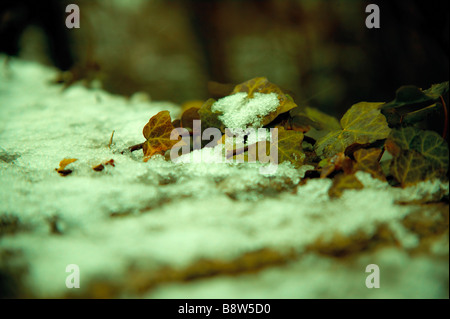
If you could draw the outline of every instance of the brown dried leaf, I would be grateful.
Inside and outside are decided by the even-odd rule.
[[[186,128],[193,129],[193,120],[200,120],[200,116],[198,112],[200,108],[198,107],[192,107],[186,110],[185,110],[181,116],[181,127]]]
[[[180,119],[176,119],[172,121],[172,125],[176,128],[181,127],[181,121]]]
[[[171,133],[174,129],[173,125],[172,125],[170,116],[169,111],[161,111],[150,119],[143,129],[143,134],[147,141],[143,143],[144,161],[148,161],[149,158],[156,154],[164,154],[168,150],[172,148],[179,140],[170,140]]]
[[[345,174],[352,174],[353,172],[353,161],[343,153],[342,152],[337,154],[331,158],[323,160],[318,165],[322,167],[320,175],[320,178],[324,178],[328,176],[332,173],[336,171],[342,170]]]
[[[60,167],[56,169],[55,167],[55,170],[62,176],[66,176],[71,173],[72,173],[72,170],[68,169],[65,169],[66,166],[78,160],[76,159],[63,159],[59,164]]]
[[[184,112],[189,109],[191,108],[195,108],[200,109],[204,102],[203,100],[191,100],[186,102],[185,102],[181,105],[182,109],[182,112]]]
[[[110,165],[114,167],[115,167],[115,164],[113,159],[110,159],[110,160],[98,165],[94,166],[93,169],[95,171],[102,171],[105,167],[106,165]]]
[[[389,139],[388,138],[385,142],[385,147],[386,151],[387,151],[395,157],[397,157],[400,155],[401,149],[393,140]]]
[[[331,174],[335,171],[335,165],[333,164],[328,164],[323,167],[322,168],[320,172],[320,178],[325,178]]]

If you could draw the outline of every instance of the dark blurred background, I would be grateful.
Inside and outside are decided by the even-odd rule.
[[[96,78],[107,91],[128,96],[140,91],[146,92],[155,100],[168,100],[180,103],[190,100],[207,98],[212,94],[208,90],[208,81],[236,84],[257,76],[267,76],[269,80],[294,93],[297,104],[306,104],[317,107],[338,117],[356,101],[388,101],[394,98],[395,90],[402,85],[413,84],[427,89],[431,84],[449,80],[449,13],[446,1],[393,0],[389,1],[267,0],[103,0],[41,0],[2,0],[0,4],[0,51],[66,70],[78,70],[79,77]],[[65,25],[65,7],[70,3],[78,3],[81,13],[81,29],[67,29]],[[370,3],[379,4],[381,14],[381,29],[367,29],[365,8]]]

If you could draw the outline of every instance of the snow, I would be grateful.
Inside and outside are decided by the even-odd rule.
[[[365,275],[363,266],[373,262],[371,254],[359,256],[351,266],[341,261],[337,267],[332,259],[309,254],[282,267],[272,267],[252,275],[245,274],[232,278],[222,276],[193,282],[189,285],[167,284],[145,293],[145,297],[236,297],[255,298],[263,296],[278,298],[319,297],[385,297],[414,296],[444,298],[449,294],[441,285],[448,280],[448,262],[436,260],[435,255],[448,255],[448,239],[433,245],[431,256],[412,257],[407,253],[418,246],[420,239],[400,222],[415,209],[397,202],[416,200],[437,200],[449,193],[448,183],[429,181],[404,189],[394,188],[363,173],[356,174],[365,186],[362,190],[347,190],[341,198],[332,200],[328,197],[330,179],[315,179],[297,187],[311,165],[297,169],[288,163],[279,164],[275,175],[267,176],[260,173],[261,163],[216,163],[217,158],[222,155],[223,145],[197,151],[204,161],[197,163],[180,156],[178,163],[165,160],[163,156],[156,156],[144,163],[142,151],[120,153],[129,146],[143,142],[142,129],[150,117],[162,110],[169,110],[173,119],[180,114],[180,107],[169,102],[158,102],[145,98],[128,99],[110,94],[98,89],[88,90],[77,84],[64,91],[49,81],[56,76],[56,71],[33,63],[14,59],[5,66],[4,56],[0,58],[0,113],[0,216],[16,216],[19,220],[19,228],[15,233],[1,235],[0,240],[0,270],[11,261],[4,259],[4,251],[18,252],[19,256],[15,263],[28,269],[22,280],[30,295],[38,297],[59,297],[69,294],[86,294],[93,282],[99,279],[122,285],[132,266],[156,272],[165,267],[182,270],[202,259],[232,261],[244,254],[262,249],[270,249],[285,254],[292,251],[302,257],[319,239],[332,245],[336,234],[349,237],[362,233],[369,237],[375,234],[380,225],[387,225],[402,247],[382,250],[373,256],[382,268],[391,269],[400,279],[389,284],[389,290],[370,291],[363,286]],[[264,106],[241,123],[229,113],[223,114],[234,126],[257,125],[257,117],[277,106],[271,94],[254,97]],[[65,288],[66,268],[70,264],[80,265],[81,288],[76,291]],[[73,170],[72,174],[62,178],[55,170],[63,158],[79,159],[67,167]],[[236,111],[242,109],[245,94],[239,93],[218,104],[219,108],[233,101]],[[115,167],[107,166],[99,173],[91,167],[114,158]],[[52,234],[49,221],[54,217],[61,234]],[[110,149],[107,144],[114,129],[115,135]],[[131,293],[120,296],[142,297]]]
[[[220,99],[213,104],[211,110],[214,112],[220,112],[223,114],[219,116],[219,118],[225,126],[231,130],[234,129],[244,129],[248,127],[261,127],[263,117],[276,110],[280,104],[276,93],[271,93],[267,94],[254,92],[254,98],[249,98],[247,93],[243,92],[240,92]]]
[[[210,279],[204,279],[182,284],[176,283],[165,285],[145,295],[146,298],[189,298],[193,299],[204,298],[255,299],[293,299],[334,298],[373,299],[438,298],[447,294],[447,286],[440,279],[448,275],[448,263],[443,260],[436,260],[432,263],[422,256],[414,258],[404,252],[397,249],[387,249],[377,252],[373,255],[362,255],[352,262],[328,259],[324,257],[310,254],[298,261],[285,266],[274,267],[263,271],[257,274],[247,274],[237,277],[226,276]],[[366,289],[365,280],[368,274],[364,272],[365,267],[372,263],[380,265],[380,289]],[[427,283],[425,290],[423,283]],[[261,300],[262,305],[266,302]]]

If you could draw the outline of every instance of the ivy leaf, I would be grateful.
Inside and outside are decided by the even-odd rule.
[[[354,174],[342,174],[338,175],[334,178],[332,186],[328,189],[328,194],[330,198],[337,198],[341,197],[344,191],[348,189],[361,189],[364,187],[363,185],[357,178]]]
[[[397,144],[390,139],[387,139],[384,146],[386,151],[387,151],[394,156],[392,157],[397,157],[400,155],[401,149]]]
[[[143,133],[144,137],[147,139],[143,146],[144,157],[144,161],[148,161],[149,158],[156,154],[163,154],[179,141],[175,140],[171,140],[170,137],[171,133],[174,128],[172,124],[169,111],[161,111],[151,118],[148,123],[144,126]]]
[[[193,120],[200,120],[200,116],[198,112],[200,108],[194,107],[192,107],[186,110],[185,110],[181,116],[181,126],[184,128],[188,128],[192,130],[193,130]]]
[[[449,151],[447,142],[438,134],[436,132],[427,130],[428,131],[423,131],[419,134],[415,136],[410,145],[411,149],[415,150],[422,154],[425,158],[431,165],[435,169],[441,170],[445,173],[447,171],[449,163]]]
[[[278,163],[283,163],[281,162],[287,161],[291,162],[295,167],[299,167],[302,165],[305,158],[305,155],[302,150],[302,143],[304,135],[300,132],[290,130],[286,130],[283,128],[278,128],[278,146],[276,151],[278,152]],[[271,157],[273,153],[275,150],[271,150]]]
[[[299,106],[290,110],[289,114],[291,118],[291,124],[293,129],[300,128],[308,127],[310,126],[318,130],[322,130],[331,131],[340,130],[341,128],[338,120],[334,117],[322,112],[318,109],[306,106],[304,107]],[[304,131],[308,131],[310,129],[301,129]]]
[[[213,112],[211,108],[212,108],[212,105],[217,101],[214,99],[210,98],[204,103],[198,111],[198,113],[202,122],[202,127],[212,128],[216,128],[220,129],[223,134],[225,127],[224,125],[218,117],[223,114],[220,112]]]
[[[395,143],[401,150],[409,150],[411,145],[412,140],[416,137],[416,135],[420,133],[420,130],[410,126],[411,127],[407,127],[399,129],[393,129],[390,134],[386,142],[386,143],[391,142]],[[391,152],[391,154],[395,155],[395,154]]]
[[[426,117],[431,111],[435,111],[441,105],[437,103],[434,105],[434,101],[438,100],[440,96],[448,92],[449,88],[449,81],[438,84],[435,84],[430,88],[426,90],[422,90],[415,86],[409,85],[400,87],[396,93],[396,98],[392,101],[382,106],[381,111],[386,117],[391,127],[392,126],[396,126],[402,123],[406,115],[415,112],[414,116],[409,116],[408,121],[410,123],[419,121]],[[419,112],[417,111],[425,109],[425,111]]]
[[[344,131],[350,131],[357,135],[357,139],[363,141],[355,141],[360,144],[370,143],[377,140],[386,138],[390,132],[385,119],[380,113],[379,108],[383,103],[377,103],[361,102],[352,106],[344,115],[340,121]]]
[[[430,166],[427,162],[424,156],[423,156],[418,152],[414,150],[403,150],[398,157],[394,158],[391,163],[390,170],[393,177],[404,187],[415,184],[426,179],[431,170],[430,171]]]
[[[59,168],[55,169],[61,176],[66,176],[73,172],[72,171],[71,169],[65,169],[67,165],[68,165],[78,160],[76,159],[63,159],[59,164]]]
[[[386,109],[394,107],[400,107],[405,105],[414,104],[420,103],[432,100],[432,98],[428,96],[419,88],[415,86],[411,85],[407,85],[399,88],[396,92],[396,98],[392,101],[384,105],[382,109]]]
[[[236,159],[237,155],[244,153],[243,161],[258,161],[259,147],[265,146],[266,155],[271,157],[271,162],[276,163],[281,163],[285,161],[289,161],[296,167],[300,167],[305,159],[306,156],[302,150],[303,133],[291,130],[286,130],[281,127],[278,130],[278,136],[277,143],[271,143],[268,141],[262,141],[246,146],[238,145],[233,141],[227,141],[225,138],[225,148],[227,152],[227,158],[231,158]],[[276,162],[274,156],[277,153],[278,159]],[[224,134],[222,141],[223,142],[225,136]]]
[[[323,158],[330,157],[340,152],[344,152],[347,147],[355,143],[362,144],[370,143],[387,138],[390,132],[386,119],[381,113],[379,107],[384,103],[377,103],[361,102],[354,105],[345,113],[340,122],[343,130],[333,131],[316,142],[315,149],[317,154]]]
[[[189,109],[192,108],[196,108],[198,109],[203,105],[204,101],[202,100],[190,100],[186,102],[184,102],[181,106],[182,112],[184,112]]]
[[[283,92],[280,87],[268,81],[267,77],[257,77],[245,82],[240,84],[235,87],[231,94],[234,94],[240,92],[246,92],[249,98],[253,98],[255,92],[268,94],[271,93],[276,93],[278,97],[279,102],[279,106],[275,111],[271,112],[263,118],[262,123],[263,126],[267,125],[275,119],[279,114],[284,113],[289,111],[297,106],[291,97]]]
[[[398,108],[407,105],[417,104],[425,102],[431,102],[437,100],[440,96],[445,94],[449,89],[449,81],[438,84],[435,84],[430,88],[426,90],[422,90],[416,86],[410,85],[400,87],[396,92],[396,98],[392,101],[385,104],[382,108],[382,110],[386,110],[392,108]]]
[[[321,167],[320,178],[324,178],[328,176],[332,173],[336,171],[342,170],[346,174],[350,174],[354,171],[353,166],[353,161],[342,152],[337,154],[330,158],[325,159],[318,163],[318,167]]]
[[[401,185],[403,187],[414,184],[420,181],[445,175],[448,169],[449,159],[448,160],[449,152],[447,142],[434,131],[426,131],[411,127],[405,127],[407,128],[393,129],[386,143],[386,148],[394,157],[390,165],[390,172]]]
[[[176,119],[172,121],[172,125],[176,128],[177,128],[181,127],[181,121],[180,119]]]
[[[434,114],[438,114],[442,109],[442,104],[440,103],[436,103],[431,105],[430,105],[415,111],[409,112],[404,115],[403,115],[401,123],[403,123],[403,125],[411,125],[424,120],[434,115]]]
[[[350,137],[350,134],[341,130],[337,131],[333,131],[329,133],[323,137],[318,140],[314,146],[317,155],[323,158],[328,158],[333,156],[340,152],[344,152],[347,146],[346,139]]]
[[[383,181],[387,181],[384,175],[379,162],[381,155],[382,150],[377,148],[371,148],[369,149],[360,149],[354,152],[353,155],[357,164],[355,165],[356,170],[360,170],[371,174],[372,177],[379,179]]]
[[[235,86],[234,84],[226,84],[213,81],[208,81],[207,85],[208,91],[210,95],[211,96],[215,98],[221,98],[230,95],[233,90]]]
[[[429,89],[423,91],[428,97],[434,100],[436,100],[441,96],[445,94],[449,91],[449,81],[448,81],[441,83],[437,84],[433,84]]]
[[[444,173],[447,171],[449,163],[449,151],[447,142],[438,134],[436,132],[427,130],[426,131],[411,127],[404,128],[392,130],[387,142],[396,144],[401,150],[413,150],[421,154],[429,162],[433,169],[440,170]],[[393,147],[387,147],[388,151],[394,156],[398,155],[398,150]]]

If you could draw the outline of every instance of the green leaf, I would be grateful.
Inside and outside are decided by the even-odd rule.
[[[202,128],[207,128],[211,127],[217,128],[223,132],[224,132],[225,128],[224,124],[222,123],[218,117],[223,114],[220,112],[213,112],[211,108],[213,106],[212,105],[217,101],[211,98],[204,103],[198,111],[198,113],[202,122]]]
[[[442,109],[442,104],[440,103],[436,103],[434,104],[433,104],[413,112],[406,113],[403,117],[402,121],[403,125],[411,125],[418,122],[422,121],[435,114],[441,111]]]
[[[387,138],[390,132],[386,119],[381,113],[379,107],[384,103],[377,103],[361,102],[354,105],[345,113],[340,122],[343,130],[331,132],[319,140],[315,145],[316,153],[323,158],[330,157],[340,152],[344,152],[347,147],[355,143],[362,144],[370,143]]]
[[[410,126],[411,127],[407,127],[398,129],[394,129],[392,130],[390,136],[389,134],[388,140],[393,141],[400,149],[405,150],[406,150],[410,149],[412,140],[416,137],[416,135],[420,134],[421,130],[415,128]]]
[[[446,82],[445,82],[437,84],[433,84],[432,87],[426,90],[424,90],[424,93],[429,97],[434,100],[436,100],[441,96],[445,94],[449,91],[449,81],[448,81]]]
[[[425,102],[431,102],[437,100],[442,95],[449,91],[449,81],[438,84],[435,84],[430,88],[426,90],[422,90],[414,85],[403,86],[398,89],[396,93],[396,98],[392,101],[385,104],[382,108],[382,110],[393,108],[398,108],[407,105],[417,104]]]
[[[400,184],[404,187],[415,184],[426,179],[429,173],[431,173],[430,166],[427,162],[424,156],[423,156],[418,152],[414,150],[403,150],[398,157],[394,158],[391,163],[390,170],[391,173]]]
[[[415,150],[422,154],[425,158],[431,165],[435,169],[441,169],[446,172],[448,168],[449,160],[449,151],[447,142],[443,139],[440,135],[433,131],[422,131],[421,133],[415,136],[410,145],[411,149]]]
[[[411,127],[405,127],[407,128],[393,129],[389,137],[389,140],[395,143],[402,150],[413,150],[424,156],[425,160],[429,162],[433,169],[440,170],[445,173],[447,171],[449,163],[449,151],[447,142],[438,134],[433,131],[426,131]]]
[[[427,111],[414,114],[414,116],[407,119],[409,123],[416,122],[422,120],[428,115],[430,111],[435,110],[440,106],[434,103],[442,95],[448,92],[449,88],[449,81],[438,84],[434,84],[431,88],[424,90],[412,85],[400,87],[396,93],[396,98],[392,101],[382,106],[381,111],[386,117],[390,126],[397,126],[401,124],[407,114],[418,111],[423,109],[427,109]]]

